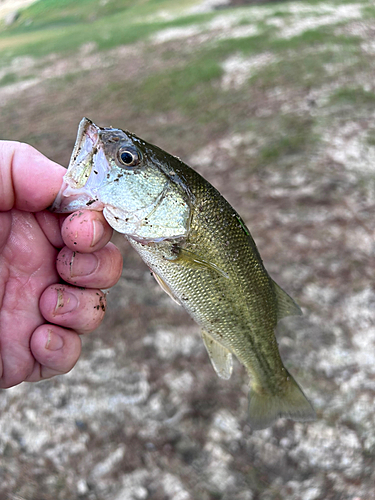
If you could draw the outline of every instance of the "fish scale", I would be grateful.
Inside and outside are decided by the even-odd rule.
[[[129,238],[132,245],[139,253],[148,266],[162,278],[175,296],[203,329],[235,355],[261,384],[266,386],[271,392],[281,378],[286,381],[286,375],[278,352],[274,331],[277,321],[275,301],[276,297],[269,278],[258,253],[253,251],[253,243],[250,236],[246,234],[238,219],[238,215],[217,191],[205,189],[205,180],[196,174],[194,184],[190,185],[198,206],[192,209],[190,232],[188,237],[181,245],[207,261],[216,263],[219,268],[227,274],[228,279],[209,267],[203,270],[201,266],[191,267],[190,262],[183,259],[167,260],[166,255],[170,254],[173,243],[163,245],[158,248],[143,245]],[[217,210],[218,205],[222,209],[219,224],[215,213],[210,216],[212,206]],[[259,328],[259,333],[262,343],[256,342]],[[269,342],[264,343],[265,335],[269,335]],[[254,363],[260,365],[262,370],[253,367]],[[199,209],[205,205],[206,214]],[[272,366],[266,359],[272,360]]]
[[[275,336],[275,327],[280,319],[289,315],[301,314],[300,308],[268,275],[251,234],[239,215],[212,185],[179,159],[148,143],[129,132],[111,128],[99,128],[85,117],[81,122],[70,164],[59,194],[53,206],[54,211],[66,212],[87,207],[102,211],[111,226],[124,234],[134,248],[153,272],[158,283],[176,302],[183,306],[192,317],[202,328],[202,337],[214,369],[221,378],[228,379],[232,372],[232,355],[236,356],[250,374],[249,420],[253,429],[260,429],[273,424],[278,417],[285,417],[302,421],[315,419],[315,412],[299,386],[283,365]]]

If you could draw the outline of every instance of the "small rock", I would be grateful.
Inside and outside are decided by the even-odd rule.
[[[87,494],[89,490],[89,488],[85,479],[80,479],[77,483],[77,492],[79,496],[82,496]]]

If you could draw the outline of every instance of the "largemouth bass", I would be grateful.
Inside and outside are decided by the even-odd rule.
[[[253,430],[271,426],[278,417],[285,417],[304,422],[315,419],[315,412],[299,386],[283,365],[275,336],[275,328],[278,321],[285,316],[301,314],[301,310],[289,295],[278,286],[267,273],[254,241],[243,220],[214,187],[179,159],[148,143],[129,132],[113,128],[101,128],[85,118],[81,121],[71,160],[59,194],[52,208],[55,212],[71,212],[78,209],[102,210],[105,218],[114,229],[123,233],[151,270],[160,286],[179,304],[183,307],[202,328],[202,338],[213,366],[219,377],[228,380],[232,372],[232,355],[236,356],[251,376],[251,389],[249,397],[249,419]]]

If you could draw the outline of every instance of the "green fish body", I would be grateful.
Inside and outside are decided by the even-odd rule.
[[[175,301],[181,305],[202,328],[202,337],[215,371],[221,378],[228,379],[232,372],[232,355],[236,356],[251,376],[251,389],[249,399],[249,419],[253,430],[268,427],[280,416],[302,421],[315,420],[315,412],[300,388],[284,366],[279,353],[275,333],[277,322],[285,316],[302,314],[300,308],[268,275],[254,241],[239,215],[211,184],[177,158],[127,132],[117,129],[98,127],[88,120],[83,118],[65,181],[53,207],[55,211],[66,212],[86,207],[102,210],[110,225],[124,234],[152,271],[158,283]]]

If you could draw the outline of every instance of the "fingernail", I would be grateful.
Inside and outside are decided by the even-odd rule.
[[[54,313],[55,315],[62,314],[73,311],[78,305],[78,300],[76,296],[59,288],[57,291],[57,300]]]
[[[100,240],[104,234],[104,227],[102,223],[99,221],[95,220],[92,222],[93,228],[93,235],[91,245],[91,247],[95,246]]]
[[[74,252],[70,264],[70,273],[71,277],[84,276],[89,275],[97,269],[99,260],[97,258],[94,254],[78,254]]]
[[[57,334],[52,330],[48,329],[48,334],[47,341],[45,345],[45,349],[53,351],[56,351],[62,348],[64,344],[63,339]]]

